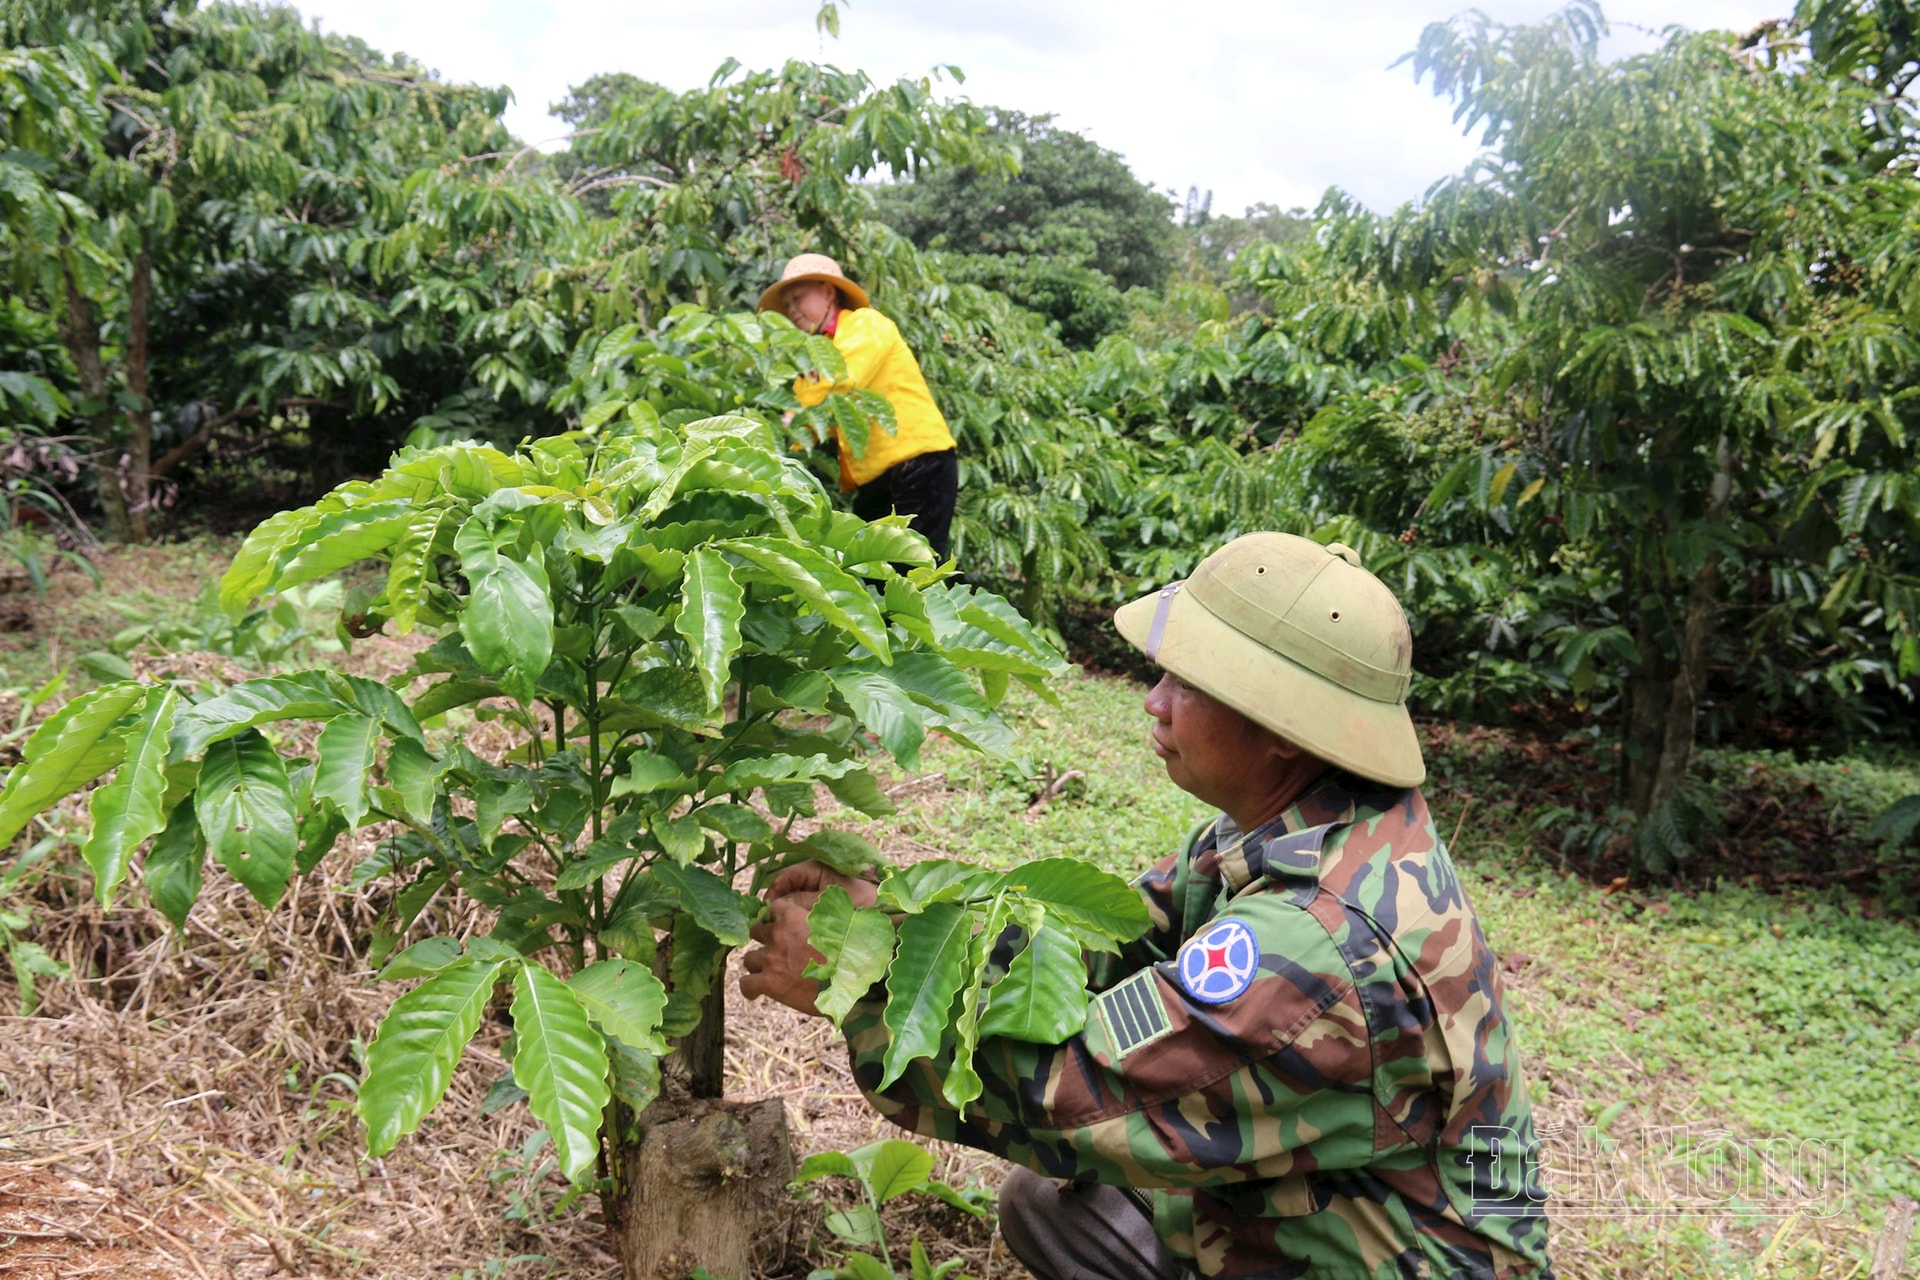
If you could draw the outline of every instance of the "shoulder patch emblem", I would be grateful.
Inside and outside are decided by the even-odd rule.
[[[1170,1023],[1153,969],[1148,966],[1096,997],[1113,1052],[1113,1061],[1117,1063],[1133,1051],[1166,1035],[1170,1029]]]
[[[1204,932],[1190,939],[1181,949],[1178,956],[1178,970],[1182,985],[1193,998],[1206,1004],[1222,1004],[1243,994],[1251,984],[1258,970],[1261,952],[1254,934],[1242,921],[1229,918],[1218,922]]]

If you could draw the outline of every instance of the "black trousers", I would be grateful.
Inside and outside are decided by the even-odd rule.
[[[1066,1185],[1015,1166],[1003,1184],[998,1199],[1000,1233],[1011,1251],[1039,1280],[1191,1280],[1192,1272],[1157,1239],[1148,1210],[1129,1192],[1116,1187],[1092,1184]]]
[[[955,450],[924,454],[900,462],[856,491],[853,502],[853,513],[868,521],[893,513],[914,516],[912,527],[928,539],[942,562],[950,555],[950,531],[956,503],[958,474]]]

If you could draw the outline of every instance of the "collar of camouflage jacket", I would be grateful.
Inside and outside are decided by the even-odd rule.
[[[1230,894],[1266,877],[1318,881],[1324,843],[1329,831],[1356,820],[1360,806],[1337,770],[1319,781],[1279,816],[1247,833],[1241,833],[1231,817],[1221,813],[1213,826],[1212,848],[1200,852],[1194,869],[1202,874],[1219,877]]]

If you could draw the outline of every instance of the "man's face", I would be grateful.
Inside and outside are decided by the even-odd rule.
[[[1272,791],[1277,765],[1289,746],[1276,735],[1170,673],[1165,673],[1145,698],[1145,710],[1156,720],[1150,731],[1154,750],[1164,761],[1170,779],[1183,790],[1232,815],[1244,811],[1249,799]]]
[[[837,291],[833,285],[818,281],[803,281],[786,290],[783,300],[783,310],[789,320],[803,332],[816,333],[836,308],[838,301]]]

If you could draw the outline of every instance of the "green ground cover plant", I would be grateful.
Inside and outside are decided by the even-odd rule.
[[[237,544],[233,539],[196,535],[153,549],[109,545],[96,553],[102,582],[70,571],[51,576],[47,605],[33,612],[31,627],[0,633],[0,688],[34,689],[85,653],[111,650],[115,636],[136,627],[191,631],[213,621],[203,617],[201,602],[206,585],[219,577]],[[75,687],[91,679],[82,669],[73,668]]]

